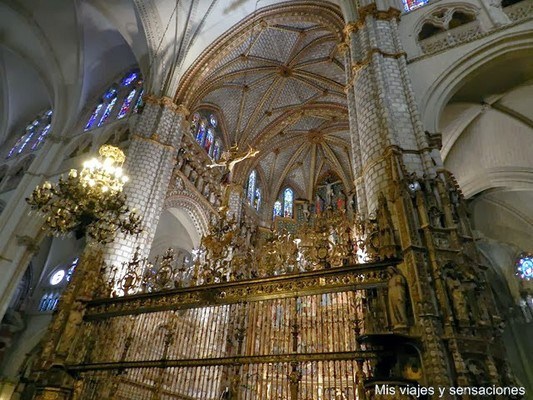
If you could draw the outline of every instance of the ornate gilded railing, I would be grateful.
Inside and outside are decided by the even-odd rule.
[[[390,267],[394,262],[350,266],[265,278],[213,284],[89,301],[84,320],[71,347],[65,368],[81,377],[79,395],[80,399],[230,399],[363,399],[363,383],[373,377],[378,350],[367,347],[361,338],[370,334],[391,334],[392,328],[387,286],[395,272]]]

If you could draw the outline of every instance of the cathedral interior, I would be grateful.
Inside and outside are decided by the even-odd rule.
[[[0,400],[164,400],[521,399],[533,397],[533,59],[533,0],[0,0]],[[443,398],[432,392],[440,388],[447,390]]]

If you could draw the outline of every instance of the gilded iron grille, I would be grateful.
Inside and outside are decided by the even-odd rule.
[[[359,338],[370,333],[390,333],[387,303],[388,263],[375,263],[237,282],[213,284],[109,299],[96,300],[88,303],[84,321],[70,352],[67,368],[81,377],[81,399],[258,399],[358,399],[365,380],[372,378],[376,355],[375,349],[366,348]]]

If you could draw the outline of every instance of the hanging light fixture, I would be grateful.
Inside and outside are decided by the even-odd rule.
[[[123,173],[122,166],[125,160],[124,154],[119,148],[105,144],[99,150],[99,157],[86,161],[81,172],[72,168],[66,177],[61,176],[56,184],[47,181],[35,188],[30,197],[26,199],[31,208],[45,217],[45,229],[55,236],[62,236],[74,231],[77,237],[86,235],[91,239],[99,243],[108,243],[114,240],[116,232],[120,231],[127,234],[137,234],[142,231],[139,216],[127,207],[123,187],[129,179]]]

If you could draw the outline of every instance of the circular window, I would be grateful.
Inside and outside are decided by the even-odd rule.
[[[528,280],[533,279],[533,255],[529,254],[524,254],[518,259],[516,267],[517,267],[517,275],[518,275],[523,279]]]
[[[63,270],[58,270],[51,276],[50,281],[49,281],[51,285],[56,285],[60,283],[63,279],[65,276],[65,271]]]

